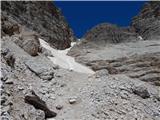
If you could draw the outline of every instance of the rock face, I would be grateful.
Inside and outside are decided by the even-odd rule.
[[[144,39],[159,39],[160,37],[160,2],[158,1],[149,1],[151,2],[147,2],[143,7],[139,14],[133,18],[132,23],[131,25],[135,28],[136,32],[140,34],[143,38]]]
[[[2,29],[1,34],[2,32],[2,37],[5,36],[9,35],[13,42],[14,42],[19,46],[22,48],[32,56],[34,56],[38,55],[38,52],[40,52],[40,44],[38,40],[38,34],[37,34],[31,30],[27,29],[26,27],[21,25],[12,18],[8,17],[7,14],[2,12]]]
[[[33,1],[35,2],[22,1],[24,2],[18,1],[20,2],[12,1],[3,1],[2,4],[2,13],[5,12],[12,18],[17,22],[22,25],[24,25],[30,29],[37,32],[39,35],[40,33],[40,37],[47,41],[51,46],[60,49],[64,49],[70,47],[70,44],[73,39],[74,39],[72,30],[70,29],[63,16],[62,17],[60,10],[50,1],[40,2]],[[8,31],[5,30],[5,32],[9,32],[9,34],[13,34],[14,33],[10,32],[13,28],[14,27],[10,27]],[[2,24],[2,28],[3,30],[3,26]]]
[[[2,36],[9,35],[10,36],[15,34],[16,33],[20,33],[20,31],[18,23],[12,19],[8,17],[6,13],[2,12],[1,15],[1,28],[2,26],[1,34]]]
[[[135,40],[138,39],[137,36],[137,34],[133,32],[131,28],[122,28],[112,24],[107,23],[103,23],[101,24],[100,24],[90,30],[84,35],[84,39],[87,39],[85,40],[94,42],[98,43],[101,43],[102,45],[107,43],[118,43],[122,42]]]

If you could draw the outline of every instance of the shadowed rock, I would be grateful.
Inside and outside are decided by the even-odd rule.
[[[10,67],[14,68],[15,60],[15,58],[12,52],[11,53],[9,49],[2,49],[1,52],[1,54],[4,58],[6,62]]]
[[[17,23],[13,20],[9,19],[5,13],[2,13],[1,21],[2,29],[1,31],[2,35],[2,36],[9,35],[10,36],[15,34],[16,32],[16,34],[20,33],[20,26],[17,24],[19,23]]]
[[[16,22],[22,25],[24,25],[28,28],[40,34],[41,38],[42,38],[45,40],[52,46],[59,49],[64,49],[70,47],[70,44],[73,39],[75,39],[73,35],[73,33],[71,29],[67,23],[65,19],[62,15],[60,10],[56,7],[52,1],[18,1],[20,2],[12,1],[3,1],[2,4],[2,12],[7,12],[8,15],[7,16],[13,17]]]
[[[43,111],[44,111],[45,115],[45,118],[49,118],[56,117],[57,113],[54,112],[50,110],[49,109],[46,104],[43,100],[41,100],[39,96],[34,93],[36,92],[31,93],[34,95],[32,96],[25,96],[25,102],[29,104],[34,106],[36,108],[34,109],[39,109]]]
[[[150,95],[146,87],[142,86],[138,86],[138,87],[133,88],[133,93],[143,98],[144,99],[146,99],[150,97]]]

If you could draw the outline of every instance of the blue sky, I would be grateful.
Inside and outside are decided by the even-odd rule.
[[[101,1],[89,1],[91,2],[83,1],[57,1],[55,2],[56,6],[60,8],[63,14],[68,22],[70,26],[73,30],[75,34],[78,38],[82,37],[86,32],[87,31],[98,24],[101,23],[107,22],[119,25],[120,26],[129,26],[129,25],[131,22],[132,17],[138,14],[140,10],[144,3],[144,1]]]

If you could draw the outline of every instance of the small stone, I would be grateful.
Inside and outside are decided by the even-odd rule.
[[[95,77],[98,78],[105,76],[108,76],[109,75],[108,71],[109,70],[104,69],[96,71]]]
[[[1,105],[3,105],[7,100],[8,99],[4,96],[2,97],[1,98]]]
[[[59,65],[55,65],[54,68],[55,69],[59,69],[60,68]]]
[[[77,102],[76,98],[69,98],[69,103],[72,104],[76,103]]]
[[[46,91],[42,89],[41,88],[40,93],[42,93],[43,95],[46,94]]]
[[[62,105],[57,105],[56,108],[57,110],[61,110],[63,107]]]
[[[53,96],[48,97],[54,100],[57,98]]]
[[[58,96],[63,96],[63,94],[61,93],[57,93]]]
[[[6,76],[1,73],[0,78],[1,76],[1,81],[5,82],[8,78],[6,77],[8,76]]]
[[[20,90],[24,90],[24,89],[22,86],[18,86],[19,91]]]
[[[55,74],[55,77],[59,77],[58,78],[63,76],[59,74]]]
[[[150,97],[150,95],[146,87],[144,86],[138,86],[134,88],[133,89],[133,93],[143,98],[144,99],[145,99]]]
[[[60,87],[65,87],[67,85],[65,84],[61,84]]]
[[[6,84],[14,84],[13,79],[7,79],[5,83]]]

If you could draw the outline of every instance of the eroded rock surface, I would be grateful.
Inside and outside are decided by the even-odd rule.
[[[135,29],[137,33],[141,35],[144,39],[160,39],[159,37],[160,35],[160,2],[158,1],[152,1],[145,3],[145,4],[139,14],[133,18],[132,23],[132,25]]]
[[[138,41],[138,37],[136,33],[130,28],[125,28],[119,27],[115,25],[107,23],[103,23],[101,24],[100,24],[94,27],[85,34],[83,38],[86,39],[86,42],[91,41],[91,42],[95,42],[101,45],[102,47],[102,45],[106,45],[108,43],[117,43],[129,41],[135,41],[137,39]]]
[[[2,1],[2,12],[6,12],[7,14],[7,16],[9,16],[15,20],[17,22],[22,25],[24,25],[30,29],[37,32],[41,37],[42,38],[48,42],[51,46],[60,49],[64,49],[70,47],[70,45],[71,41],[75,39],[72,31],[62,15],[60,11],[54,4],[52,1],[29,1],[31,2],[25,1],[18,1],[20,2],[12,1]],[[8,34],[12,34],[12,32],[9,32],[13,29],[12,27],[5,31],[10,33]],[[2,27],[3,29],[3,24]]]

